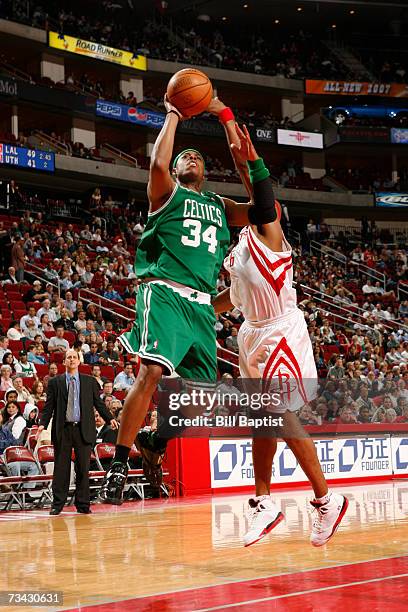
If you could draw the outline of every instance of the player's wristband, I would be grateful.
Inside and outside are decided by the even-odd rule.
[[[225,125],[228,121],[232,120],[235,121],[235,117],[231,109],[232,108],[226,107],[218,114],[218,118],[221,123]]]
[[[265,179],[269,177],[270,175],[269,171],[266,167],[262,158],[259,158],[253,161],[247,161],[249,173],[250,180],[252,184],[256,183]]]
[[[173,109],[169,110],[166,114],[168,115],[172,113],[173,113],[177,116],[180,121],[181,117],[181,114],[175,110]]]

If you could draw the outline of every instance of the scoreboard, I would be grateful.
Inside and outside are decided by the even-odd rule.
[[[8,144],[0,143],[0,164],[43,171],[54,172],[55,168],[55,153],[50,152],[26,148]]]

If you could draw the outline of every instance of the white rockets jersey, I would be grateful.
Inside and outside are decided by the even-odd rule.
[[[296,309],[297,300],[296,291],[292,286],[293,276],[292,250],[289,244],[283,236],[282,244],[283,252],[274,252],[256,237],[249,225],[242,229],[238,243],[224,261],[224,267],[230,274],[231,280],[230,297],[233,304],[240,310],[247,321],[257,322],[276,318]]]

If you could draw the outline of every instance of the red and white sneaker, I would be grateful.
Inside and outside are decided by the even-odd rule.
[[[332,493],[327,503],[322,504],[316,501],[310,501],[315,510],[315,518],[312,527],[312,532],[310,537],[310,541],[313,546],[322,546],[327,543],[330,538],[334,535],[348,507],[348,499],[343,495]]]
[[[276,505],[268,495],[249,499],[249,528],[243,538],[245,547],[249,546],[257,542],[266,535],[283,520],[284,516],[278,509]]]

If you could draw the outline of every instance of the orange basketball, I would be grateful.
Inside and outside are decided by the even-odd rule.
[[[187,68],[179,71],[173,75],[168,84],[167,89],[167,95],[170,102],[186,117],[191,117],[199,114],[205,111],[209,104],[213,96],[213,87],[207,75],[197,69]]]

